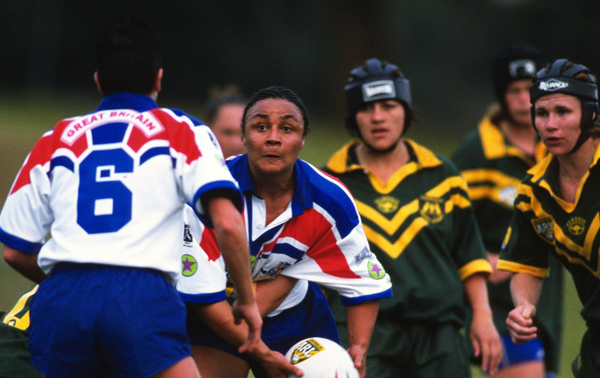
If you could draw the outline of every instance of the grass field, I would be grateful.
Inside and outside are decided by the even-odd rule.
[[[94,94],[82,95],[78,94],[62,95],[38,93],[24,95],[0,94],[0,160],[0,206],[4,202],[16,173],[39,136],[64,117],[87,113],[95,109],[100,97]],[[570,371],[570,362],[578,352],[579,344],[585,328],[584,324],[579,315],[581,306],[569,277],[565,286],[564,321],[564,330],[559,378],[573,377]],[[311,120],[314,129],[308,136],[300,157],[317,166],[323,165],[329,156],[349,139],[344,130],[340,119],[338,123],[328,122],[321,120]],[[408,136],[439,153],[446,156],[450,155],[463,135],[449,132],[443,133],[436,129],[422,124],[410,131]],[[16,273],[1,259],[0,264],[0,310],[7,310],[22,293],[33,284]],[[201,116],[199,104],[180,102],[173,104],[161,101],[161,106],[170,106],[184,109],[191,114]],[[475,377],[484,377],[481,373],[475,372]]]

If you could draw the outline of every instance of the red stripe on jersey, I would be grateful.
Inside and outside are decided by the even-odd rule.
[[[193,126],[185,122],[176,123],[174,119],[171,116],[160,109],[155,109],[150,112],[164,125],[168,125],[168,127],[179,127],[183,130],[180,130],[176,133],[169,133],[167,129],[170,146],[174,150],[183,154],[187,157],[186,163],[189,164],[202,156],[201,152],[195,142],[195,135],[192,129]],[[174,140],[174,136],[178,137]]]
[[[64,129],[72,121],[64,120],[56,125],[53,132],[41,137],[35,145],[26,162],[21,169],[11,190],[10,194],[31,183],[30,177],[30,173],[33,168],[37,166],[43,166],[51,160],[53,155],[58,149],[63,148],[70,150],[77,158],[87,149],[88,145],[87,138],[79,138],[71,147],[60,140],[59,137]]]
[[[331,229],[331,224],[323,215],[314,209],[306,209],[302,215],[294,218],[287,222],[278,238],[285,237],[290,237],[309,247],[306,254],[313,259],[318,264],[322,271],[333,276],[343,278],[358,279],[361,277],[352,271],[348,264],[345,256],[337,244],[338,241]]]
[[[214,230],[207,227],[204,227],[202,234],[202,238],[200,242],[200,247],[204,250],[208,257],[209,261],[215,261],[221,256],[219,248],[217,244],[216,233]]]

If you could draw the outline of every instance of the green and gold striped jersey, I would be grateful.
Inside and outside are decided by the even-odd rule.
[[[517,189],[529,170],[546,155],[545,146],[540,141],[536,147],[535,156],[530,156],[509,142],[499,128],[493,123],[491,115],[484,118],[475,130],[469,133],[459,146],[452,158],[467,182],[475,216],[487,251],[498,254],[514,211],[513,203],[517,195]],[[549,262],[553,273],[544,285],[538,308],[537,325],[544,329],[540,334],[544,347],[548,371],[557,371],[558,356],[562,326],[562,303],[563,269],[559,261],[553,257]],[[496,327],[501,334],[508,332],[506,322],[507,315],[514,307],[510,293],[510,280],[496,284],[488,283],[488,293]]]
[[[598,189],[600,182],[600,167],[598,163],[600,156],[600,148],[598,148],[588,172],[580,182],[574,204],[561,200],[557,177],[558,165],[555,157],[549,155],[529,171],[520,186],[515,204],[515,213],[508,230],[497,268],[514,272],[526,272],[541,278],[553,273],[548,262],[549,253],[555,255],[571,273],[580,299],[584,307],[581,313],[589,327],[598,329],[600,324],[600,196]]]
[[[393,280],[393,297],[381,300],[379,317],[388,317],[400,322],[451,323],[463,326],[465,316],[465,306],[462,281],[476,273],[490,273],[491,267],[485,256],[484,249],[467,194],[466,183],[452,163],[410,140],[404,139],[410,154],[410,161],[402,167],[385,183],[358,162],[355,151],[358,141],[351,142],[333,155],[324,170],[340,179],[354,196],[370,246]],[[340,320],[342,310],[335,308],[337,301],[331,301],[335,315]]]
[[[467,182],[474,212],[480,229],[486,250],[498,254],[513,212],[513,203],[517,193],[517,188],[529,169],[544,156],[546,151],[542,142],[538,143],[535,157],[528,155],[505,139],[504,135],[498,127],[492,123],[490,117],[486,117],[461,143],[452,157],[453,161]]]

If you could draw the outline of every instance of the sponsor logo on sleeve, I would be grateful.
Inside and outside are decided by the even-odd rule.
[[[374,254],[366,247],[364,247],[354,258],[357,266],[361,264],[364,260],[369,258]]]
[[[369,274],[372,278],[377,280],[381,279],[385,277],[386,273],[384,269],[379,262],[368,262],[368,266],[367,264]]]

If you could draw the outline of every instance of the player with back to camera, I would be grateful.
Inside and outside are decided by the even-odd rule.
[[[504,356],[495,378],[513,377],[542,378],[555,376],[558,369],[559,349],[561,339],[563,267],[555,257],[550,258],[551,273],[542,293],[539,304],[540,308],[535,322],[539,329],[538,338],[522,345],[512,343],[506,324],[506,316],[514,308],[510,294],[510,273],[496,270],[496,265],[505,233],[513,213],[513,203],[517,194],[517,188],[529,169],[546,155],[546,150],[531,123],[529,91],[535,72],[543,66],[540,51],[528,45],[517,43],[502,48],[494,55],[492,65],[492,79],[497,101],[475,130],[471,131],[461,143],[452,158],[467,182],[473,208],[493,270],[487,285],[495,325],[502,337]]]
[[[262,338],[268,347],[283,355],[297,342],[308,337],[322,337],[340,343],[334,320],[319,284],[339,292],[349,320],[350,346],[348,350],[361,377],[365,376],[365,359],[380,300],[391,296],[390,278],[369,248],[355,203],[343,185],[298,157],[310,129],[307,110],[300,98],[290,89],[279,87],[270,87],[259,91],[250,98],[243,115],[242,132],[247,153],[226,161],[233,176],[239,183],[245,199],[244,216],[249,236],[252,276],[257,285],[256,292],[260,311],[264,318]],[[223,307],[226,314],[229,305],[225,299],[225,274],[222,279],[194,273],[195,267],[190,265],[190,270],[183,271],[177,286],[188,305],[188,327],[195,359],[205,377],[246,377],[249,364],[255,376],[264,378],[267,373],[252,360],[238,353],[235,348],[245,337],[243,325],[236,327],[231,320],[214,315]],[[199,224],[192,233],[202,248],[189,248],[183,263],[196,262],[199,273],[204,265],[222,266],[212,233]],[[202,289],[211,284],[212,290]]]
[[[181,111],[157,107],[156,100],[161,88],[162,56],[158,34],[145,23],[131,19],[106,28],[96,40],[97,71],[94,77],[103,100],[93,113],[63,120],[37,142],[18,174],[0,215],[0,240],[4,245],[4,258],[12,267],[31,280],[41,282],[31,307],[30,347],[33,364],[47,377],[198,377],[199,373],[192,358],[185,322],[185,307],[173,284],[181,269],[178,251],[185,201],[192,203],[195,211],[213,227],[221,250],[240,293],[233,309],[236,319],[245,319],[251,330],[245,347],[252,351],[258,343],[262,323],[252,289],[249,272],[247,240],[241,215],[242,198],[237,184],[225,166],[222,155],[210,130]]]
[[[465,338],[460,332],[465,323],[465,296],[475,316],[470,331],[470,339],[476,353],[482,357],[482,367],[494,374],[502,355],[502,349],[489,306],[485,281],[491,270],[472,211],[465,182],[451,162],[403,136],[414,120],[409,82],[395,65],[376,59],[369,59],[361,66],[351,71],[348,84],[344,89],[347,106],[346,128],[360,139],[351,141],[334,154],[326,165],[326,170],[343,182],[355,198],[371,248],[390,275],[394,288],[394,297],[381,300],[380,309],[373,333],[373,341],[367,359],[367,369],[370,377],[469,377],[471,373]],[[345,333],[346,321],[334,300],[330,299],[341,337]]]
[[[242,136],[240,124],[247,99],[236,91],[231,90],[211,97],[204,107],[205,122],[211,129],[215,135],[222,149],[223,154],[226,159],[234,155],[242,154],[246,151],[242,140]]]
[[[548,275],[550,267],[549,256],[556,256],[572,275],[578,295],[583,305],[581,313],[588,327],[581,344],[580,354],[571,367],[576,378],[600,377],[600,282],[598,252],[600,241],[600,203],[597,193],[600,180],[598,161],[600,157],[600,129],[598,125],[598,89],[594,78],[587,67],[561,58],[537,73],[530,88],[531,110],[534,125],[549,153],[542,161],[529,170],[519,187],[514,212],[498,262],[498,269],[513,271],[510,287],[515,308],[508,314],[507,323],[508,329],[515,343],[524,343],[536,338],[540,330],[534,321],[541,311],[537,306],[542,290],[543,278]]]

